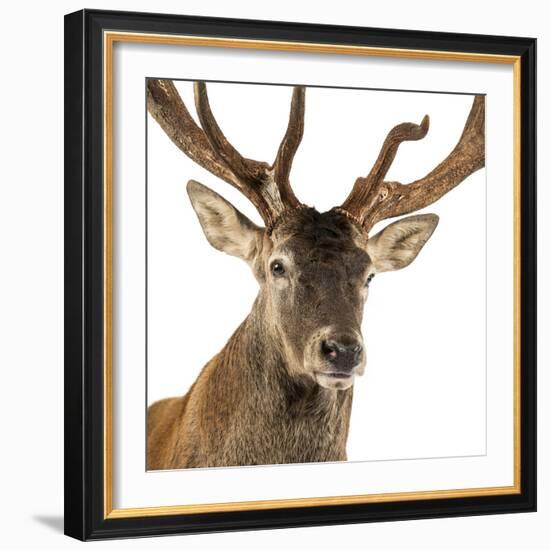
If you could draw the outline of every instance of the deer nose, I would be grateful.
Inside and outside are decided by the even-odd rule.
[[[342,337],[324,340],[321,344],[321,351],[324,358],[333,366],[336,371],[347,373],[351,372],[359,363],[362,347],[361,343],[355,337]]]

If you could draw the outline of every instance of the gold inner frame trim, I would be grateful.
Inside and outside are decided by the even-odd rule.
[[[519,56],[342,45],[243,39],[105,31],[103,36],[104,108],[104,364],[104,518],[108,519],[236,511],[259,510],[353,504],[390,502],[519,494],[521,490],[520,382],[521,378],[520,288],[521,166],[521,87],[521,64]],[[509,486],[355,495],[216,503],[117,509],[113,508],[112,383],[113,308],[112,304],[113,282],[112,272],[113,268],[113,156],[112,145],[113,121],[113,47],[116,42],[122,42],[277,51],[452,61],[505,64],[513,65],[514,125],[514,367],[513,425],[514,441],[514,484]]]

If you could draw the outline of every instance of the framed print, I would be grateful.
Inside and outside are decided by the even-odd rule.
[[[65,17],[65,533],[81,540],[528,511],[536,509],[535,39],[84,10]]]

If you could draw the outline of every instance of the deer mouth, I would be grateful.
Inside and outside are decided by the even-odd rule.
[[[320,372],[317,374],[331,378],[340,379],[348,379],[352,377],[353,377],[354,373],[352,372],[347,373],[337,372]]]
[[[354,382],[355,374],[354,370],[345,373],[344,372],[326,371],[317,371],[315,374],[315,379],[319,385],[328,389],[337,390],[344,390],[352,386]]]

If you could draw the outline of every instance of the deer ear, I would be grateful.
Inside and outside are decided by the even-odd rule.
[[[389,225],[367,241],[367,250],[377,272],[397,270],[406,267],[414,260],[437,226],[439,219],[436,214],[425,214],[412,216],[399,220]]]
[[[213,247],[228,254],[239,257],[250,263],[256,256],[262,241],[263,231],[221,196],[207,187],[191,179],[187,185],[187,191],[205,235]]]

